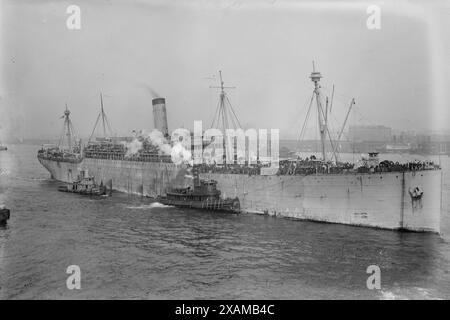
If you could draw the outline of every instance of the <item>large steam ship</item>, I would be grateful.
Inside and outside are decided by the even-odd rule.
[[[337,155],[338,149],[328,127],[328,118],[331,108],[327,101],[324,105],[320,84],[321,74],[314,69],[310,77],[315,86],[309,107],[308,116],[313,106],[317,107],[319,128],[322,145],[322,159],[312,158],[283,160],[277,170],[270,170],[258,159],[256,164],[238,164],[234,162],[221,165],[200,165],[200,178],[215,180],[223,197],[239,198],[241,212],[264,214],[307,220],[391,229],[436,232],[440,232],[441,194],[441,170],[436,164],[415,162],[403,164],[386,161],[379,161],[377,153],[372,153],[358,165],[341,162]],[[112,185],[115,190],[153,197],[164,196],[169,188],[184,187],[193,182],[190,178],[190,164],[175,164],[169,155],[157,145],[145,139],[139,140],[139,149],[131,152],[129,146],[131,139],[104,137],[96,140],[90,139],[84,148],[68,144],[70,148],[65,150],[60,146],[51,148],[43,147],[38,154],[39,161],[50,173],[53,179],[71,183],[80,170],[88,171],[97,181]],[[165,98],[152,99],[154,126],[165,137],[169,137]],[[222,80],[219,104],[217,113],[225,127],[227,118],[225,105],[228,100]],[[102,102],[101,109],[95,128],[102,119],[104,135],[108,124]],[[66,127],[71,128],[68,109],[66,110]],[[332,157],[328,156],[326,148],[330,146]],[[70,129],[66,137],[71,138]]]

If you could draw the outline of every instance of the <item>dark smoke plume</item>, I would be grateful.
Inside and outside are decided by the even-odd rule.
[[[145,83],[139,83],[139,85],[140,87],[145,89],[149,92],[153,99],[158,98],[161,96],[151,87],[147,84]]]

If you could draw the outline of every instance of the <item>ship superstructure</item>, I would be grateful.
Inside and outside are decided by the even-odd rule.
[[[66,104],[66,108],[62,117],[64,120],[62,131],[57,145],[48,144],[43,146],[38,152],[38,158],[41,163],[46,160],[60,162],[74,163],[76,164],[81,162],[82,160],[81,140],[77,140],[74,127],[70,118],[71,113]]]
[[[431,162],[396,163],[380,159],[376,152],[357,163],[344,162],[339,155],[336,141],[341,137],[348,114],[337,140],[333,138],[328,126],[328,119],[332,104],[324,103],[320,85],[322,74],[314,68],[310,77],[314,85],[309,114],[315,101],[320,136],[322,145],[321,157],[311,156],[303,159],[299,158],[280,161],[278,170],[270,170],[260,158],[254,165],[237,164],[235,156],[222,165],[202,164],[198,166],[200,178],[206,181],[215,181],[222,198],[235,198],[239,200],[241,212],[255,213],[308,220],[392,229],[439,232],[440,228],[441,196],[441,169]],[[168,191],[177,188],[184,188],[194,182],[188,178],[191,171],[190,165],[173,163],[169,155],[161,151],[160,147],[144,139],[139,150],[130,154],[127,144],[140,138],[124,138],[104,137],[88,143],[83,152],[82,161],[77,163],[39,157],[41,162],[56,180],[71,182],[72,176],[81,170],[87,170],[98,180],[107,184],[111,183],[116,190],[153,197],[166,196]],[[165,137],[169,136],[165,98],[155,98],[153,102],[154,127],[159,129]],[[220,101],[227,101],[222,80]],[[219,108],[218,112],[224,114],[224,110]],[[353,98],[349,110],[355,102]]]

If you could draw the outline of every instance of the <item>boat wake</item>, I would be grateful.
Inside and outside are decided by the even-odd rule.
[[[132,206],[128,206],[125,208],[129,209],[136,210],[141,210],[157,208],[168,208],[173,206],[171,206],[162,204],[158,202],[154,202],[154,203],[144,205]]]
[[[31,177],[27,178],[21,177],[15,177],[13,178],[17,180],[32,181],[50,181],[52,180],[48,178],[36,177]]]
[[[402,289],[398,288],[394,288],[391,290],[381,290],[381,300],[408,300],[412,299],[429,300],[440,300],[441,298],[435,295],[429,290],[424,288],[416,287],[410,288],[404,288]]]
[[[157,202],[155,202],[151,204],[150,207],[153,208],[165,208],[174,207],[169,205],[164,205],[164,204]]]

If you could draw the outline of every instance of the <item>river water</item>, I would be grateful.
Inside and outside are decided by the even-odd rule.
[[[0,151],[0,202],[12,210],[8,225],[0,229],[0,299],[104,299],[190,299],[195,298],[218,299],[450,299],[450,157],[442,156],[440,160],[444,169],[442,227],[442,234],[405,233],[349,226],[298,221],[250,214],[232,215],[181,210],[152,203],[149,199],[114,192],[113,197],[93,198],[57,192],[58,183],[50,180],[48,172],[37,162],[36,155],[39,145],[10,145],[8,151]],[[369,290],[366,285],[367,275],[366,270],[369,265],[378,265],[381,270],[381,290]],[[68,290],[66,284],[68,265],[78,265],[81,270],[81,290]]]

